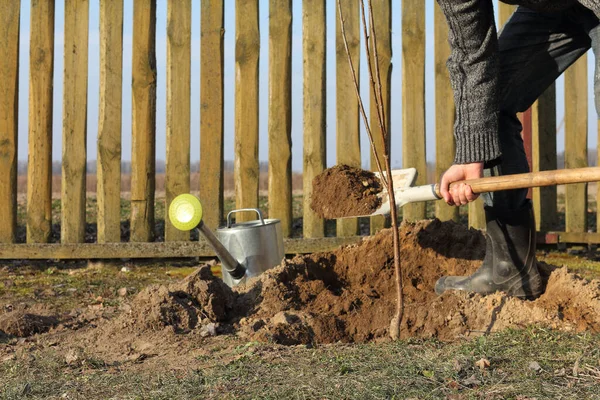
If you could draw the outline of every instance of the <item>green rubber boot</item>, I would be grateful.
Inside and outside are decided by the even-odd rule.
[[[439,295],[448,290],[461,290],[485,295],[501,291],[518,298],[531,299],[537,298],[544,290],[544,284],[538,270],[535,254],[536,248],[536,232],[533,212],[530,201],[524,208],[508,215],[502,215],[490,207],[485,207],[486,221],[486,253],[481,267],[470,276],[446,276],[439,279],[435,287],[435,292]]]

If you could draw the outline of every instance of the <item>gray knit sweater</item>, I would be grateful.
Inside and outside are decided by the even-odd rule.
[[[446,17],[449,27],[449,39],[452,51],[447,65],[449,70],[456,106],[456,121],[454,132],[456,140],[456,150],[455,163],[460,164],[496,160],[501,154],[498,138],[498,111],[499,107],[498,90],[498,47],[492,0],[437,0]],[[521,5],[537,11],[560,11],[570,7],[578,2],[600,15],[599,0],[502,0],[506,3]]]

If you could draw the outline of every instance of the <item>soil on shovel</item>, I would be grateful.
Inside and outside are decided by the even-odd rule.
[[[359,216],[372,214],[381,206],[381,200],[377,195],[383,188],[381,183],[374,173],[344,165],[337,165],[324,171],[313,179],[312,188],[311,208],[321,217],[331,219],[352,216]]]
[[[388,327],[394,312],[396,297],[394,282],[392,232],[388,229],[355,245],[342,247],[334,251],[298,256],[250,281],[243,287],[230,288],[212,274],[209,266],[203,266],[185,279],[175,284],[150,286],[141,292],[117,316],[74,314],[47,333],[37,335],[36,344],[56,347],[58,351],[79,351],[93,354],[107,362],[138,363],[151,358],[158,365],[181,365],[186,358],[199,357],[206,345],[233,335],[243,340],[276,343],[285,345],[382,341],[389,340]],[[485,239],[481,233],[451,222],[434,220],[401,225],[401,250],[404,279],[405,311],[401,327],[401,337],[435,337],[445,342],[513,327],[523,327],[534,324],[567,331],[600,331],[600,280],[587,281],[563,268],[540,265],[548,281],[545,293],[535,301],[518,300],[500,293],[484,296],[459,292],[448,292],[438,297],[434,292],[435,281],[443,275],[468,275],[475,271],[484,255]],[[26,333],[24,329],[11,328],[4,322],[0,329],[13,335]],[[44,330],[31,328],[31,335]]]

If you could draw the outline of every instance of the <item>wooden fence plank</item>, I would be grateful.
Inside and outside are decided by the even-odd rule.
[[[0,218],[3,222],[0,226],[0,243],[13,243],[16,239],[17,217],[17,163],[18,127],[19,53],[20,0],[0,0],[0,33],[3,39],[0,43],[0,80],[1,84],[0,89]]]
[[[213,251],[206,241],[196,241],[161,242],[147,243],[111,243],[99,244],[93,243],[71,244],[0,244],[0,259],[109,259],[132,258],[177,258],[200,257],[216,257]],[[328,251],[334,250],[340,246],[351,245],[360,242],[364,237],[355,236],[343,238],[332,237],[308,239],[284,239],[285,252],[289,255]]]
[[[291,86],[292,0],[270,0],[269,7],[269,111],[268,127],[269,147],[269,180],[268,189],[269,217],[280,219],[284,237],[290,236],[292,224],[292,152],[291,129]]]
[[[136,259],[151,258],[159,259],[170,258],[215,257],[214,252],[205,241],[180,241],[178,242],[131,243],[114,243],[98,244],[94,243],[72,244],[0,244],[0,259],[113,259],[132,258]],[[341,246],[352,245],[360,242],[365,237],[355,236],[353,237],[337,237],[290,239],[284,239],[284,247],[287,255],[304,254],[318,252],[331,251]],[[600,233],[594,232],[543,232],[538,238],[538,243],[545,244],[569,243],[578,244],[600,244]]]
[[[373,16],[374,24],[377,40],[377,51],[379,64],[385,121],[384,121],[388,134],[386,146],[391,150],[390,113],[390,99],[392,66],[391,61],[392,56],[391,35],[391,0],[382,0],[373,3]],[[370,94],[371,99],[370,104],[370,122],[376,148],[378,152],[381,161],[383,164],[384,144],[382,138],[374,97],[374,93],[371,89]],[[380,230],[391,225],[391,221],[389,217],[379,216],[370,217],[370,233],[374,234]],[[375,158],[371,150],[371,170],[377,170]],[[374,58],[369,61],[374,65]]]
[[[191,15],[192,7],[191,0],[168,1],[167,24],[167,126],[166,161],[166,209],[176,196],[190,191],[190,118],[191,74]],[[165,241],[189,240],[189,232],[184,232],[177,229],[172,225],[168,217],[165,217]]]
[[[499,24],[498,29],[500,30],[508,20],[512,14],[513,14],[517,7],[518,6],[502,3],[504,2],[498,1]]]
[[[97,218],[98,230],[97,243],[120,242],[120,202],[121,180],[121,134],[122,112],[122,80],[123,36],[123,0],[100,1],[100,83],[97,170],[97,196],[98,214]]]
[[[448,40],[448,25],[442,11],[436,1],[434,17],[435,63],[435,90],[436,138],[436,150],[435,181],[439,182],[442,174],[453,164],[455,152],[455,142],[453,132],[455,117],[455,108],[452,88],[446,63],[450,55],[450,48]],[[448,206],[444,201],[436,201],[435,206],[435,216],[443,221],[452,220],[458,221],[459,211],[458,207]]]
[[[565,168],[576,168],[588,166],[587,158],[588,104],[587,56],[587,55],[585,55],[565,72]],[[565,204],[566,232],[587,232],[587,183],[566,185]]]
[[[85,237],[86,195],[87,101],[89,0],[70,0],[65,2],[64,41],[63,115],[61,194],[61,243],[83,243]]]
[[[312,180],[326,168],[326,48],[325,44],[326,32],[326,10],[325,3],[321,0],[306,0],[302,2],[303,22],[303,56],[304,125],[303,186],[303,233],[306,238],[324,237],[324,220],[316,215],[310,208],[310,200],[312,193]]]
[[[484,198],[480,197],[473,202],[469,203],[468,208],[468,223],[469,227],[477,229],[485,229],[486,225],[485,215],[484,210],[484,204],[483,199]]]
[[[156,59],[155,44],[156,22],[156,0],[134,0],[133,25],[132,80],[132,167],[131,190],[131,233],[130,240],[134,242],[144,242],[153,240],[154,234],[155,160],[155,146],[156,86]]]
[[[36,1],[31,3],[30,16],[30,26],[36,28],[30,30],[29,106],[28,174],[27,207],[27,243],[48,242],[51,231],[51,187],[52,175],[51,171],[52,153],[52,115],[54,43],[54,16],[55,4],[54,0]]]
[[[259,61],[260,45],[259,22],[259,0],[236,0],[235,12],[236,16],[235,99],[235,167],[234,174],[237,208],[258,208],[259,166],[258,154],[259,126],[258,116],[259,106]],[[256,219],[255,213],[239,213],[236,217],[237,221],[244,221]]]
[[[361,167],[360,129],[359,108],[346,50],[341,32],[341,26],[338,7],[336,6],[336,144],[336,154],[337,164],[345,164],[357,168]],[[359,75],[360,67],[360,35],[361,27],[359,13],[359,0],[348,0],[343,2],[344,29],[346,34],[349,52],[357,75]],[[336,226],[338,237],[353,236],[358,233],[359,226],[356,218],[337,219]]]
[[[203,219],[212,230],[220,226],[223,216],[224,144],[224,118],[223,107],[224,63],[223,48],[224,26],[224,2],[220,0],[202,0],[201,5],[201,104],[200,139],[201,143],[200,162],[200,199],[203,205],[204,214]]]
[[[553,170],[557,168],[556,114],[556,88],[553,83],[532,107],[532,171],[536,171]],[[558,221],[557,208],[557,190],[556,186],[551,186],[540,188],[534,188],[532,194],[537,230],[541,230],[546,231],[551,229],[555,229]]]
[[[427,184],[427,171],[425,147],[425,9],[421,0],[404,0],[402,4],[402,22],[403,30],[402,35],[403,41],[402,68],[403,134],[403,167],[416,167],[419,174],[417,185]],[[403,207],[403,216],[405,221],[413,221],[424,219],[426,215],[426,204],[422,202],[407,205]]]

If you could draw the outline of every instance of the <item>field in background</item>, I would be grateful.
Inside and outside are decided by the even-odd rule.
[[[226,196],[234,196],[234,176],[233,171],[227,171],[224,175],[224,191]],[[302,174],[295,172],[292,176],[292,190],[297,193],[302,191]],[[96,187],[97,183],[96,174],[87,174],[86,184],[88,193],[96,193]],[[25,194],[27,191],[27,174],[19,174],[17,185],[19,194]],[[156,191],[160,193],[165,193],[165,173],[156,173]],[[268,187],[268,172],[261,172],[259,182],[259,190],[262,194],[266,194]],[[124,193],[129,193],[131,188],[131,176],[128,174],[123,174],[121,180],[121,191]],[[196,193],[200,190],[199,185],[199,172],[191,172],[190,179],[191,191]],[[61,174],[54,174],[52,181],[52,191],[55,195],[61,192]]]

